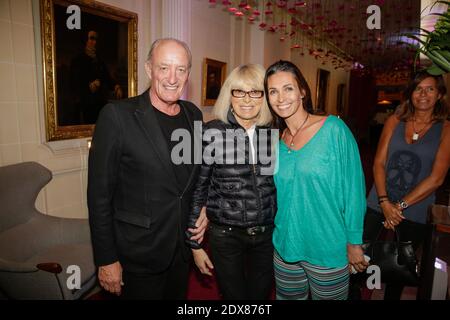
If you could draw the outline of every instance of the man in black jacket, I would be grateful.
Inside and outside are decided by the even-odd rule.
[[[171,158],[171,150],[175,144],[171,140],[172,132],[177,129],[186,129],[193,135],[194,121],[202,121],[201,111],[191,103],[180,99],[188,79],[191,65],[191,54],[186,44],[174,39],[161,39],[152,44],[145,67],[151,83],[150,89],[139,96],[105,105],[97,122],[89,156],[88,201],[90,223],[95,262],[99,269],[98,275],[101,286],[108,291],[129,299],[185,299],[188,281],[190,253],[183,240],[193,188],[197,179],[198,169],[192,162],[175,165]],[[194,236],[201,239],[207,222],[200,217]]]

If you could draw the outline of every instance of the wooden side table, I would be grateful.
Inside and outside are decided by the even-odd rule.
[[[421,276],[420,283],[418,290],[417,297],[418,300],[430,300],[432,295],[433,282],[435,266],[434,267],[438,247],[439,247],[440,238],[446,236],[450,236],[450,207],[442,205],[433,205],[429,207],[428,214],[428,219],[426,236],[424,241],[420,272]]]

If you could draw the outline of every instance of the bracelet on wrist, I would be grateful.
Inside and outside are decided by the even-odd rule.
[[[409,206],[409,204],[403,199],[402,199],[397,203],[401,210],[407,209]]]
[[[380,195],[382,196],[378,196],[378,200],[384,199],[388,199],[388,196],[386,195]]]
[[[389,201],[387,198],[385,199],[380,199],[378,202],[378,204],[382,205],[380,204],[387,201]]]

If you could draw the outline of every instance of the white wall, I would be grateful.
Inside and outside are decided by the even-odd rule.
[[[307,81],[310,86],[314,104],[316,99],[317,68],[321,68],[330,71],[329,88],[327,100],[327,112],[335,114],[336,110],[337,88],[338,84],[343,83],[347,84],[346,88],[348,91],[349,73],[342,70],[336,70],[330,65],[322,65],[321,62],[308,55],[301,57],[297,51],[291,51],[289,38],[282,42],[278,34],[261,31],[258,26],[259,22],[252,25],[237,19],[232,15],[223,10],[221,5],[212,6],[205,0],[192,0],[192,40],[193,66],[191,74],[188,98],[202,108],[205,120],[211,119],[210,112],[212,108],[201,106],[202,71],[202,64],[205,57],[226,62],[228,73],[239,64],[252,62],[261,64],[266,68],[277,60],[291,60],[299,66]],[[344,101],[348,101],[347,92]]]
[[[0,0],[0,101],[0,166],[26,161],[38,161],[53,172],[53,179],[38,197],[37,205],[40,210],[51,215],[67,217],[87,217],[86,195],[87,177],[87,146],[86,139],[45,143],[45,120],[41,74],[38,70],[41,63],[39,52],[40,46],[40,36],[32,19],[40,16],[32,10],[34,0]],[[207,0],[191,0],[191,47],[193,55],[193,63],[187,97],[203,109],[206,121],[210,119],[211,107],[201,107],[202,64],[205,57],[226,62],[228,66],[228,73],[239,64],[251,62],[262,64],[266,67],[278,59],[291,59],[291,53],[288,42],[282,44],[276,36],[259,31],[258,24],[252,26],[244,21],[238,21],[232,16],[222,11],[222,5],[210,9]],[[143,67],[151,42],[162,36],[162,0],[103,0],[108,4],[138,13],[138,93],[143,92],[148,86],[148,80]],[[317,67],[316,61],[310,57],[302,58],[292,56],[293,61],[299,65],[308,81],[314,96]],[[332,70],[328,112],[332,112],[336,97],[337,82],[345,82],[347,74]]]
[[[290,55],[289,44],[280,42],[276,36],[261,31],[258,26],[260,22],[255,22],[255,24],[250,24],[245,20],[238,19],[224,10],[222,5],[218,4],[215,6],[210,5],[207,0],[192,0],[192,25],[191,48],[193,56],[193,64],[190,81],[188,98],[202,108],[205,120],[210,120],[212,107],[206,107],[201,105],[202,71],[202,67],[204,58],[208,58],[221,61],[227,63],[227,72],[228,74],[236,67],[241,64],[250,63],[258,63],[266,67],[274,61],[281,59],[289,59]]]
[[[284,41],[280,41],[280,35],[268,32],[264,32],[264,65],[266,68],[275,62],[281,59],[284,60],[291,60],[291,56],[290,43],[289,39]]]
[[[332,114],[336,114],[337,90],[338,85],[342,83],[346,84],[345,101],[346,105],[348,102],[348,93],[350,73],[341,69],[335,70],[331,63],[323,65],[321,60],[317,60],[305,52],[305,56],[301,56],[297,51],[293,51],[291,59],[298,66],[302,72],[311,89],[311,93],[314,107],[316,104],[317,72],[319,68],[330,71],[330,75],[327,99],[326,104],[326,112]]]
[[[25,161],[38,161],[53,172],[53,179],[43,190],[38,197],[37,206],[40,210],[51,215],[70,217],[87,217],[86,195],[87,175],[87,153],[86,140],[74,140],[49,143],[45,143],[45,121],[40,74],[38,72],[41,62],[39,55],[40,37],[36,29],[37,22],[32,19],[39,19],[38,11],[33,12],[33,6],[39,5],[37,0],[0,0],[0,76],[0,165],[7,165]],[[130,11],[137,12],[139,16],[138,25],[139,38],[138,47],[138,92],[145,90],[143,60],[150,45],[150,2],[146,0],[105,0],[104,2]],[[35,40],[35,32],[36,36],[37,46]]]
[[[192,66],[188,91],[188,98],[201,108],[204,113],[206,119],[210,119],[210,112],[213,107],[201,107],[202,70],[204,58],[213,59],[227,63],[227,73],[232,66],[230,66],[231,56],[232,38],[231,27],[232,21],[229,15],[222,11],[222,7],[210,8],[207,1],[199,0],[192,0],[191,38]]]
[[[322,66],[322,60],[317,60],[308,54],[306,49],[304,56],[301,56],[299,50],[290,50],[291,44],[288,38],[282,42],[279,35],[277,34],[266,32],[264,39],[264,64],[266,68],[276,61],[281,59],[285,60],[289,60],[296,64],[300,69],[310,87],[313,102],[314,106],[316,102],[316,90],[317,72],[318,68],[324,69],[330,71],[329,85],[326,111],[331,114],[336,114],[337,86],[342,83],[346,84],[347,91],[349,86],[348,87],[350,73],[346,72],[341,69],[335,70],[331,63]],[[348,101],[348,92],[346,92],[344,101]]]

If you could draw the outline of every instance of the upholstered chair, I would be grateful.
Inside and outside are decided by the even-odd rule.
[[[61,299],[68,300],[84,298],[87,294],[96,284],[96,272],[93,259],[88,220],[63,218],[46,215],[38,211],[35,206],[36,198],[43,187],[49,183],[52,178],[52,174],[48,169],[36,162],[26,162],[7,166],[0,167],[0,299]]]

